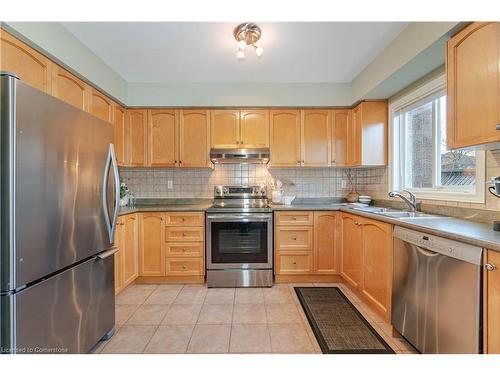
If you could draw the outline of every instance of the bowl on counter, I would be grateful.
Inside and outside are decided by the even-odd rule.
[[[370,196],[359,196],[358,201],[361,203],[366,204],[370,204],[372,200],[372,197]]]

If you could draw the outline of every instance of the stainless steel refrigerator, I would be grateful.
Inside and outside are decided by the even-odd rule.
[[[86,353],[102,338],[110,337],[114,331],[114,234],[118,212],[119,188],[118,171],[112,143],[113,136],[112,125],[25,84],[10,74],[0,72],[0,191],[1,195],[0,206],[0,350],[4,353]]]

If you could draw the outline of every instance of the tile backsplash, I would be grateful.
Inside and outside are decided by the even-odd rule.
[[[180,169],[170,168],[166,169],[150,168],[120,168],[120,176],[137,198],[212,198],[214,185],[250,185],[269,184],[272,179],[278,179],[283,181],[285,194],[300,197],[344,197],[350,190],[350,186],[346,171],[350,171],[359,193],[381,196],[387,194],[387,168],[370,168],[356,169],[334,168],[310,168],[270,169],[263,165],[253,164],[227,164],[225,165],[216,165],[214,169]],[[172,181],[172,189],[168,188],[168,181]],[[346,187],[342,187],[342,181],[346,182]]]

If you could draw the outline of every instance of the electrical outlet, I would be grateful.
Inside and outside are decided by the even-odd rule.
[[[347,181],[345,180],[341,180],[341,188],[345,189],[346,187],[347,189]]]
[[[167,189],[173,189],[173,182],[172,180],[168,180],[167,183]]]

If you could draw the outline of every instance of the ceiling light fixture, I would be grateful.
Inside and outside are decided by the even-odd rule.
[[[263,48],[256,45],[255,43],[259,40],[261,35],[261,31],[260,27],[253,23],[247,22],[236,26],[233,32],[234,37],[238,43],[238,47],[237,58],[241,60],[245,58],[245,50],[246,46],[254,46],[257,57],[261,57],[263,53]]]

